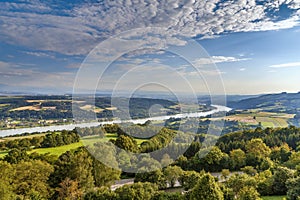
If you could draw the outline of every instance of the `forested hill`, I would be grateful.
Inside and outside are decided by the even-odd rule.
[[[260,109],[265,111],[278,112],[292,113],[295,114],[299,112],[300,110],[300,92],[296,93],[287,93],[283,92],[285,93],[273,94],[262,95],[260,96],[251,98],[243,99],[239,101],[234,101],[228,102],[228,105],[233,108],[238,109]]]

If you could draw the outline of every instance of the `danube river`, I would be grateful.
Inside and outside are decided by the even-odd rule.
[[[159,116],[141,119],[126,120],[126,121],[117,120],[101,122],[92,122],[88,123],[72,124],[64,125],[48,126],[38,127],[28,128],[14,129],[4,130],[0,130],[0,137],[2,137],[12,135],[16,135],[24,133],[45,132],[50,131],[71,130],[72,130],[77,127],[83,128],[84,127],[92,127],[101,125],[119,123],[123,123],[130,122],[136,124],[142,124],[149,120],[154,121],[162,120],[166,120],[172,118],[188,118],[203,117],[214,114],[220,112],[227,112],[231,110],[232,109],[225,106],[215,105],[211,105],[216,108],[210,111],[203,112],[187,113],[182,113],[173,115]]]

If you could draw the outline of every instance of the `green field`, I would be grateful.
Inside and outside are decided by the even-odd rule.
[[[263,196],[262,199],[265,200],[282,200],[287,197],[285,196]]]
[[[28,153],[32,153],[35,152],[41,154],[49,153],[53,155],[57,155],[58,156],[72,149],[75,149],[81,146],[83,146],[81,142],[77,142],[79,143],[75,143],[67,145],[56,147],[48,148],[44,148],[34,149],[28,152]]]
[[[99,142],[103,142],[108,141],[111,139],[115,139],[117,138],[117,134],[106,134],[106,137],[102,138],[98,136],[88,136],[81,138],[81,141],[79,142],[67,145],[59,146],[60,147],[42,148],[33,149],[29,151],[28,152],[28,153],[32,153],[35,152],[41,154],[49,153],[53,155],[57,155],[58,156],[72,149],[75,149],[82,146],[88,146],[88,145],[92,146],[94,143]],[[9,137],[5,138],[6,140],[21,139],[25,137],[29,137],[40,136],[44,134],[38,134],[36,135],[25,136],[15,137]],[[0,151],[0,158],[3,158],[6,154],[7,156],[8,151]],[[147,140],[145,139],[135,139],[138,145]]]

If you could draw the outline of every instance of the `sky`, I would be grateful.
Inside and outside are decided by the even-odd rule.
[[[253,94],[285,92],[300,92],[300,0],[294,0],[186,0],[129,0],[117,1],[67,0],[63,1],[55,0],[1,0],[0,8],[0,91],[13,92],[54,93],[70,93],[77,89],[81,91],[156,91],[181,92],[241,94]]]

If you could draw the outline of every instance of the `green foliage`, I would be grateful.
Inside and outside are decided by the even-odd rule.
[[[74,181],[69,178],[64,179],[59,185],[59,188],[57,189],[58,193],[58,195],[57,199],[60,200],[66,200],[64,199],[73,200],[77,200],[82,198],[83,194],[81,190],[79,189],[79,185],[77,181]]]
[[[137,151],[138,147],[136,142],[132,137],[125,135],[121,135],[116,139],[117,140],[113,143],[117,146],[122,149],[126,151],[135,152]]]
[[[178,192],[170,193],[168,193],[163,191],[161,192],[157,192],[152,196],[151,200],[182,200],[186,199],[183,197],[185,196]]]
[[[96,190],[98,191],[91,191],[85,194],[84,196],[84,200],[115,200],[118,198],[117,194],[113,191],[112,191],[108,188],[104,187],[100,187],[100,188]]]
[[[271,152],[270,157],[272,160],[280,163],[284,163],[284,162],[288,161],[289,158],[292,153],[290,147],[289,148],[288,144],[285,143],[283,144],[279,147],[274,147]]]
[[[222,169],[221,173],[222,177],[222,178],[226,180],[229,176],[230,175],[230,171],[227,169]]]
[[[293,178],[293,177],[295,173],[294,171],[288,168],[284,167],[279,167],[274,171],[273,180],[273,188],[274,194],[279,195],[285,195],[288,189],[287,190],[286,182],[288,179]]]
[[[59,134],[53,133],[45,135],[44,139],[41,143],[41,147],[44,148],[60,146],[67,145],[73,143],[79,142],[80,139],[78,134],[72,131],[63,131]]]
[[[298,164],[299,166],[300,162],[300,151],[296,152],[292,152],[292,153],[289,159],[285,164],[284,162],[284,165],[290,168],[295,169]]]
[[[257,172],[256,168],[255,170],[254,167],[250,166],[246,166],[243,168],[241,168],[241,172],[242,171],[246,174],[252,176],[254,176]]]
[[[8,154],[4,157],[4,160],[10,163],[14,164],[18,163],[22,161],[28,161],[29,159],[29,158],[28,154],[27,154],[25,149],[13,149],[11,150],[10,150]]]
[[[271,152],[270,148],[264,143],[262,139],[258,138],[254,138],[256,139],[252,139],[248,142],[247,142],[245,147],[247,152],[247,153],[255,155],[258,158],[265,158],[269,156]]]
[[[243,167],[244,165],[245,167],[246,161],[246,156],[244,151],[240,149],[235,149],[231,151],[230,152],[230,159],[232,168],[236,170],[237,169],[239,169]]]
[[[190,158],[192,158],[201,148],[201,143],[197,141],[198,142],[192,142],[189,147],[184,154],[185,157],[189,159]]]
[[[21,162],[12,166],[16,169],[15,174],[13,181],[14,188],[14,192],[18,195],[23,196],[25,199],[32,195],[37,194],[37,193],[44,198],[45,198],[49,197],[50,193],[50,188],[47,182],[49,176],[53,171],[53,167],[49,164],[39,160],[34,160],[26,162]]]
[[[4,161],[0,161],[0,170],[1,174],[0,183],[0,200],[2,200],[13,199],[16,195],[14,192],[14,187],[13,182],[15,174],[15,169],[8,163]]]
[[[286,185],[288,190],[287,193],[287,199],[290,200],[298,200],[300,196],[300,177],[298,176],[299,177],[289,179],[287,180]]]
[[[99,187],[100,186],[111,186],[114,182],[116,180],[120,179],[121,171],[118,170],[107,166],[99,161],[95,159],[93,159],[93,169],[92,171],[95,182],[95,186]]]
[[[260,195],[254,187],[244,187],[240,190],[239,195],[239,200],[257,200],[261,199],[260,196]]]
[[[155,192],[158,191],[158,187],[154,184],[148,183],[135,183],[131,185],[125,185],[122,187],[115,190],[116,195],[117,193],[117,198],[115,199],[122,200],[133,200],[131,199],[140,200],[150,200]]]
[[[180,167],[176,166],[170,166],[166,167],[163,171],[163,172],[165,180],[170,187],[174,187],[176,182],[183,173],[183,171]]]
[[[183,188],[187,191],[193,188],[197,185],[198,181],[203,174],[204,176],[204,172],[203,171],[200,173],[193,171],[184,171],[181,176],[180,176],[178,180]]]
[[[187,194],[187,199],[192,200],[216,200],[223,200],[224,198],[223,194],[220,188],[216,182],[215,181],[214,177],[209,174],[204,174],[199,180],[199,181],[195,187]]]
[[[252,177],[246,174],[234,174],[225,182],[227,183],[225,183],[228,188],[231,188],[234,195],[238,199],[242,196],[240,195],[245,195],[249,190],[251,191],[253,190],[248,188],[252,188],[256,189],[257,185],[257,183],[254,177]]]
[[[162,171],[161,170],[157,170],[155,171],[148,172],[142,173],[138,173],[135,175],[134,182],[148,182],[157,184],[157,185],[159,189],[163,189],[167,187],[166,180],[165,182],[165,177]]]
[[[51,185],[54,187],[58,187],[60,183],[68,177],[72,180],[77,181],[79,184],[79,188],[80,188],[84,191],[90,189],[94,186],[93,169],[93,161],[90,156],[86,149],[82,148],[79,148],[79,149],[66,152],[60,156],[54,166],[55,171],[51,174],[50,181]]]
[[[198,171],[200,171],[203,169],[206,171],[214,172],[221,171],[222,168],[227,168],[229,165],[229,156],[225,153],[222,152],[219,148],[214,146],[210,149],[202,149],[197,153],[195,157],[193,157],[192,162],[190,166],[190,169]]]
[[[263,196],[268,195],[272,195],[274,193],[273,190],[272,185],[273,187],[273,179],[272,172],[270,170],[266,170],[266,171],[261,172],[257,174],[256,174],[255,178],[257,181],[257,189],[259,193]]]

